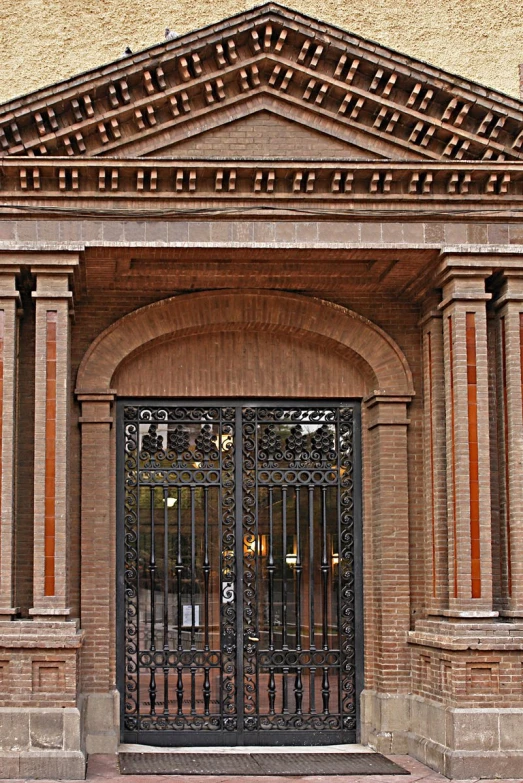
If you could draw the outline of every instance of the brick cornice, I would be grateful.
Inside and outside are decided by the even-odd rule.
[[[175,159],[166,160],[103,158],[66,159],[53,157],[5,159],[2,164],[2,190],[3,216],[21,206],[41,212],[55,208],[61,212],[82,212],[86,214],[91,210],[110,210],[113,217],[119,201],[129,215],[129,208],[156,216],[201,209],[267,206],[281,210],[305,207],[328,213],[344,210],[368,212],[379,206],[383,213],[395,217],[398,209],[414,216],[442,212],[463,217],[464,205],[471,215],[498,207],[500,218],[523,206],[523,163],[464,162],[346,161],[342,159],[251,160],[219,159],[205,160]]]
[[[190,34],[5,105],[0,111],[0,146],[3,155],[103,155],[116,149],[120,155],[128,145],[187,123],[193,116],[210,114],[240,100],[248,101],[260,92],[319,115],[335,136],[337,128],[349,126],[404,156],[437,160],[484,159],[523,159],[523,103],[448,74],[270,2],[194,34]]]

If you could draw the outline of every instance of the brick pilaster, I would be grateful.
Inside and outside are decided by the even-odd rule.
[[[374,603],[377,608],[375,636],[376,662],[376,683],[378,690],[385,692],[396,692],[408,689],[410,681],[410,657],[406,642],[410,624],[409,524],[408,478],[407,459],[407,405],[411,398],[375,394],[367,400],[369,437],[372,465],[372,547],[375,568],[374,593]]]
[[[81,611],[82,629],[87,633],[82,660],[82,691],[87,692],[105,692],[114,686],[115,678],[113,649],[115,644],[114,633],[114,564],[115,560],[114,541],[114,494],[112,486],[112,448],[111,429],[112,425],[111,404],[114,398],[113,394],[87,394],[77,393],[78,399],[82,404],[81,423],[81,513],[82,524],[81,545],[82,558],[81,563]],[[96,464],[103,466],[101,470],[96,469]]]
[[[445,418],[444,366],[443,345],[443,319],[440,311],[433,309],[426,314],[421,323],[423,343],[424,439],[425,515],[426,591],[427,610],[431,613],[438,613],[443,609],[448,608],[448,538],[447,515]]]
[[[17,311],[19,304],[19,295],[16,289],[16,275],[20,269],[12,267],[0,270],[0,621],[16,614],[14,603],[14,534],[15,516],[14,497],[16,426],[17,351],[18,333],[18,322]]]
[[[37,280],[36,290],[33,295],[36,299],[35,414],[34,456],[35,460],[34,499],[34,568],[33,583],[34,601],[30,614],[37,618],[65,617],[69,614],[68,599],[68,501],[67,497],[68,477],[68,435],[70,380],[70,308],[72,295],[69,289],[69,275],[73,270],[60,266],[32,268]]]
[[[471,268],[452,267],[449,262],[443,277],[443,300],[440,306],[443,316],[445,371],[447,474],[449,608],[443,612],[452,616],[492,616],[492,587],[491,520],[488,382],[488,368],[486,302],[492,296],[485,292],[485,278],[490,274],[490,270],[475,271]]]
[[[497,396],[500,413],[498,421],[500,447],[501,539],[501,574],[503,614],[519,617],[523,616],[523,477],[522,473],[523,455],[523,272],[505,271],[504,283],[496,303],[498,326],[498,353]]]

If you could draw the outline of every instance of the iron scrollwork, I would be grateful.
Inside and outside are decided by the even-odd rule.
[[[123,684],[124,728],[129,738],[153,732],[168,739],[182,732],[187,745],[193,733],[229,737],[243,731],[246,744],[256,744],[261,733],[306,732],[347,742],[356,735],[356,648],[354,558],[355,514],[355,407],[349,403],[322,407],[315,405],[178,405],[128,404],[123,409],[123,596],[125,631]],[[219,611],[213,627],[209,620],[209,597],[213,589]],[[196,601],[194,576],[196,551],[201,574]],[[242,558],[242,584],[238,586],[238,558]],[[237,681],[240,661],[244,680]]]
[[[192,406],[126,405],[123,412],[124,442],[124,610],[125,617],[124,728],[126,732],[231,732],[236,720],[236,623],[235,458],[235,408]],[[211,562],[218,563],[218,603],[220,608],[218,650],[210,646],[209,596],[211,588]],[[193,571],[197,549],[203,559],[204,581],[199,596],[195,599]],[[212,526],[220,531],[218,558],[209,551]],[[196,543],[196,521],[199,513],[205,541]]]
[[[243,408],[243,535],[244,559],[243,612],[245,629],[243,698],[244,726],[247,735],[269,731],[341,732],[341,736],[353,736],[356,725],[354,553],[354,409],[351,405],[326,408],[307,406],[251,407]],[[337,602],[336,616],[332,617],[332,604]],[[338,631],[333,635],[333,620]]]

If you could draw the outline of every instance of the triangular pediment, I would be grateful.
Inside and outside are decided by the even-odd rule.
[[[523,159],[523,103],[455,76],[273,3],[268,3],[208,27],[122,59],[110,65],[15,100],[0,107],[0,154],[8,156],[125,157],[220,157],[213,150],[225,145],[228,131],[233,141],[225,154],[229,157],[264,157],[271,152],[257,152],[256,147],[267,148],[267,137],[263,137],[263,123],[269,116],[268,139],[276,129],[296,134],[296,156],[338,157],[350,160],[376,159],[442,161]],[[252,149],[242,153],[240,139],[251,134]],[[281,156],[281,150],[274,148],[273,156]]]
[[[276,153],[279,158],[292,159],[309,156],[317,159],[339,157],[364,160],[367,156],[364,149],[341,139],[329,135],[267,110],[259,110],[233,121],[228,121],[202,133],[197,132],[191,137],[175,141],[155,150],[154,157],[190,158],[195,156],[208,159],[229,157],[234,158],[246,158],[256,149],[256,158],[272,158]]]
[[[146,151],[138,145],[130,145],[125,152],[155,158],[245,159],[253,155],[258,159],[271,159],[290,160],[300,158],[357,160],[368,160],[371,156],[374,160],[399,158],[395,145],[376,144],[364,134],[349,130],[336,134],[317,123],[317,116],[298,113],[280,101],[273,101],[270,108],[262,102],[250,102],[239,107],[237,119],[215,113],[203,132],[198,124],[184,126],[183,132],[170,132],[151,141],[152,149]]]

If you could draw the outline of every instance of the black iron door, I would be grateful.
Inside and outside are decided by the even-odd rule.
[[[324,744],[356,741],[357,699],[362,671],[359,470],[359,408],[357,403],[197,403],[131,401],[118,403],[118,488],[119,681],[122,698],[122,740],[159,745]]]

